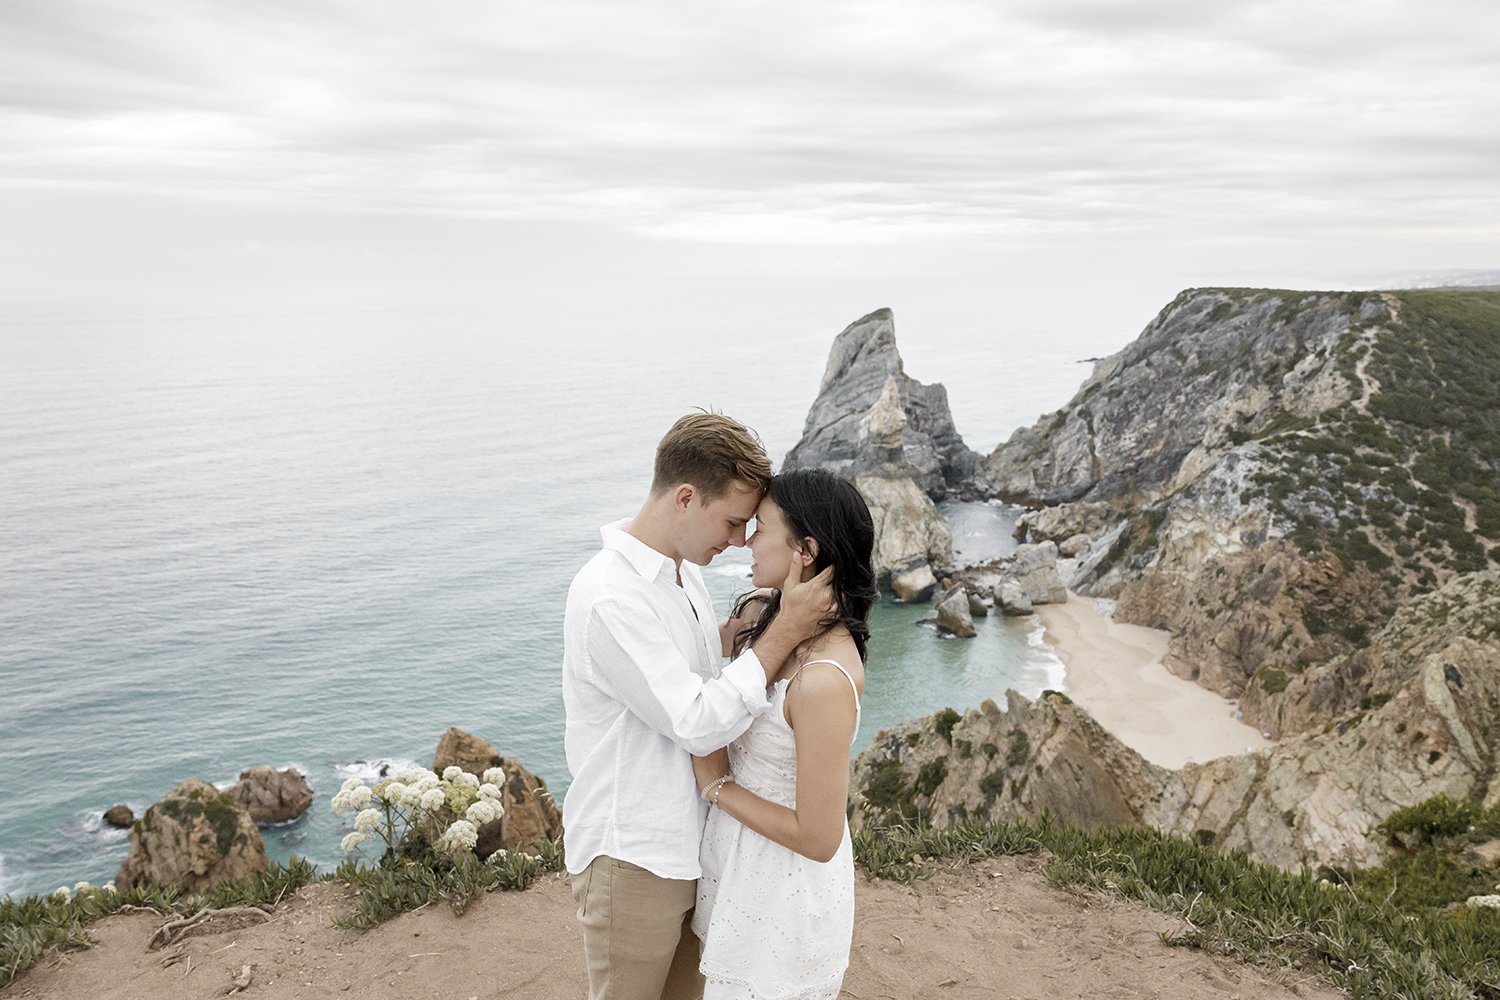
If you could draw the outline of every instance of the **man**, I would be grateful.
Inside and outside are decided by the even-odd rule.
[[[579,572],[570,588],[565,615],[563,680],[567,759],[573,780],[564,802],[565,850],[584,940],[591,1000],[671,1000],[701,996],[697,939],[688,928],[699,874],[699,843],[707,808],[698,795],[689,754],[706,754],[728,744],[769,708],[766,689],[796,646],[813,635],[832,605],[829,571],[800,584],[801,562],[793,561],[778,617],[755,646],[719,671],[722,649],[719,625],[699,568],[731,545],[745,545],[747,527],[771,478],[771,464],[754,433],[724,415],[696,412],[677,421],[658,445],[651,493],[635,517],[602,528],[603,549]]]

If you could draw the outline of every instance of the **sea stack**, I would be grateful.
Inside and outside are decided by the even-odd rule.
[[[925,385],[907,376],[895,342],[893,313],[881,308],[854,322],[835,338],[817,397],[809,410],[802,438],[785,458],[785,469],[820,467],[853,481],[871,508],[876,527],[875,567],[882,586],[894,587],[900,600],[930,599],[936,577],[952,568],[951,534],[935,503],[972,481],[980,459],[966,447],[955,428],[942,384]]]

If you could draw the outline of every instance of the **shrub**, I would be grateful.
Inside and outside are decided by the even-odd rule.
[[[952,744],[952,730],[961,718],[960,714],[952,708],[945,708],[934,715],[934,729],[947,743]]]

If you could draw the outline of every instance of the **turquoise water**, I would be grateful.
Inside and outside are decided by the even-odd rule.
[[[568,781],[561,745],[560,617],[569,578],[597,546],[597,525],[632,512],[644,493],[654,441],[672,419],[696,405],[715,405],[757,427],[775,457],[795,444],[834,333],[874,306],[894,304],[910,373],[949,385],[961,432],[982,449],[1044,408],[1026,402],[1045,393],[1060,406],[1086,372],[1074,360],[1111,349],[1126,335],[1064,329],[1048,344],[974,346],[970,329],[904,336],[900,296],[852,301],[833,290],[773,297],[755,288],[688,301],[653,290],[567,298],[546,289],[514,290],[481,307],[325,310],[120,308],[79,304],[11,306],[0,324],[0,893],[22,894],[112,877],[127,848],[124,833],[101,828],[101,811],[122,801],[139,812],[190,774],[223,785],[249,765],[295,766],[307,773],[319,797],[308,817],[265,832],[270,853],[335,864],[342,823],[325,805],[345,774],[368,774],[384,760],[425,762],[450,724],[482,734],[562,790]],[[861,747],[877,729],[920,713],[1059,685],[1058,662],[1038,643],[1033,622],[987,619],[974,641],[945,640],[916,622],[928,609],[886,605],[876,613]],[[708,575],[720,603],[748,584],[743,554],[728,552]],[[951,294],[913,294],[911,311],[973,317]],[[957,399],[965,378],[988,395]]]

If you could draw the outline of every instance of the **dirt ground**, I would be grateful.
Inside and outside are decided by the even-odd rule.
[[[146,945],[164,919],[152,913],[119,914],[93,925],[94,949],[47,957],[0,993],[2,1000],[196,1000],[233,995],[274,1000],[359,997],[371,1000],[533,1000],[580,1000],[586,993],[580,941],[565,880],[550,875],[523,893],[488,893],[459,918],[444,904],[413,912],[367,932],[340,930],[333,921],[348,906],[349,890],[336,883],[316,883],[280,905],[269,921],[188,937],[173,948],[149,952]],[[1158,934],[1181,927],[1180,921],[1128,901],[1058,889],[1046,881],[1037,858],[1004,858],[948,867],[929,881],[909,886],[861,879],[857,888],[857,918],[852,956],[843,996],[860,999],[1023,1000],[1283,1000],[1334,1000],[1347,994],[1302,973],[1248,966],[1192,949],[1167,946]]]

